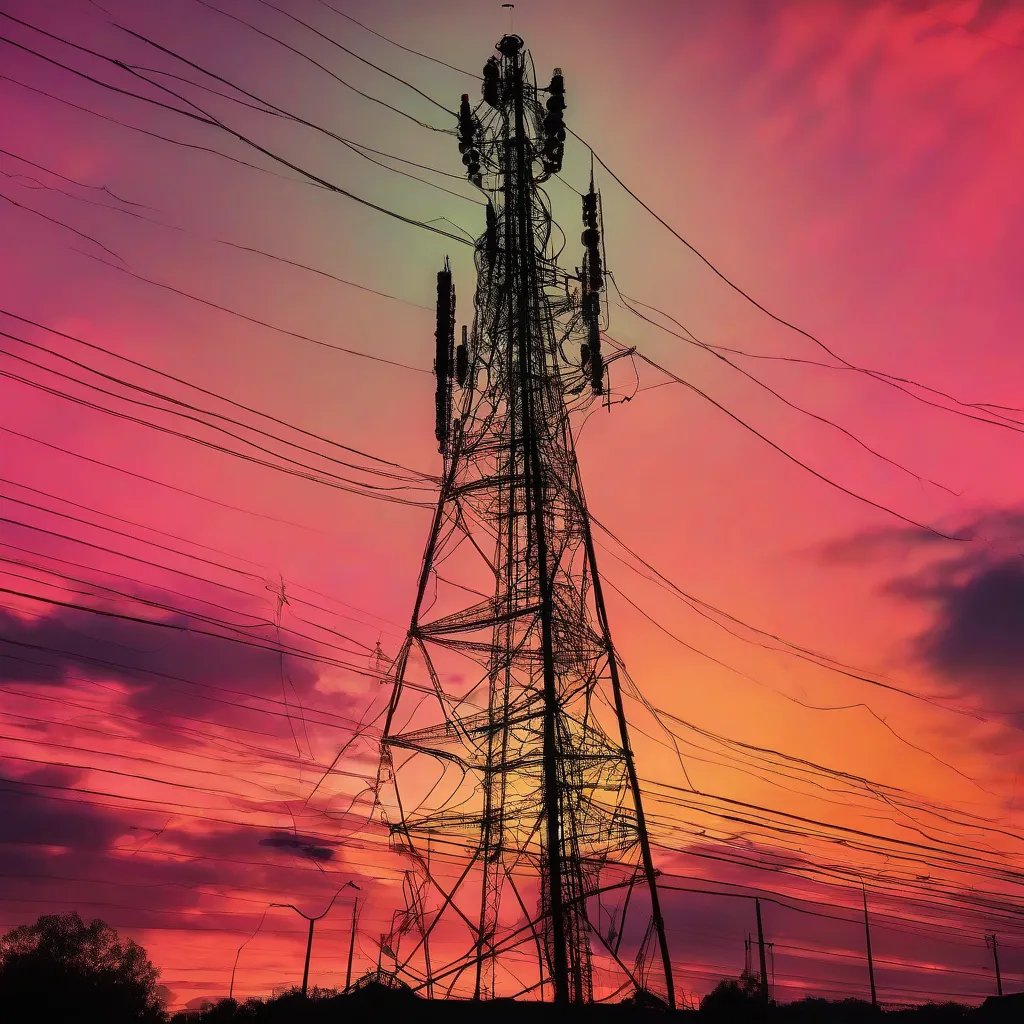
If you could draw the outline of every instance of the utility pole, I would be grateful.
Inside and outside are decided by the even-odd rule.
[[[761,983],[761,993],[762,999],[765,1003],[769,1003],[769,992],[767,972],[766,953],[762,922],[760,902],[759,898],[755,898],[755,904],[758,936]]]
[[[878,1007],[872,956],[870,931],[866,893],[866,888],[862,881],[862,888],[865,928],[867,957],[871,996],[871,1003],[874,1010]]]
[[[998,997],[1002,997],[1003,994],[997,944],[997,937],[994,932],[990,935],[986,935],[986,945],[990,945],[993,955]]]
[[[358,896],[353,901],[350,941],[347,964],[345,990],[347,993],[351,986],[354,946],[356,934],[356,925],[358,902]]]
[[[358,886],[350,880],[336,892],[327,906],[321,914],[313,916],[307,914],[291,903],[272,903],[269,907],[281,907],[291,909],[308,921],[309,926],[301,992],[304,999],[307,995],[308,979],[315,923],[325,917],[342,891],[349,887],[358,890]]]
[[[305,958],[302,984],[301,993],[303,998],[307,998],[307,990],[309,969],[315,922],[315,919],[309,917],[308,937]]]

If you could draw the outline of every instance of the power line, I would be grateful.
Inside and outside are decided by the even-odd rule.
[[[309,171],[251,139],[205,112],[200,115],[112,85],[81,72],[4,36],[0,36],[0,41],[16,47],[44,61],[100,86],[151,104],[209,126],[215,127],[280,164],[332,192],[408,225],[414,226],[462,244],[471,244],[460,236],[443,230],[425,222],[399,213],[357,195]],[[114,65],[180,99],[180,95],[165,87],[158,86],[122,62],[45,31],[1,11],[0,15],[50,38]],[[156,43],[150,44],[191,66],[202,69]]]
[[[370,27],[324,0],[317,0],[321,5],[367,32],[406,52],[419,57],[468,77],[480,80],[480,76],[476,73],[463,70],[436,57],[408,47],[396,41],[392,38]]]

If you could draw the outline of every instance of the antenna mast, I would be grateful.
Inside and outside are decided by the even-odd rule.
[[[468,178],[487,198],[486,222],[475,250],[477,281],[472,324],[455,347],[455,290],[448,262],[438,276],[435,434],[444,462],[442,489],[427,543],[409,633],[389,672],[392,691],[384,731],[376,799],[395,848],[411,858],[424,881],[419,901],[421,939],[396,967],[416,989],[427,976],[439,990],[478,998],[536,993],[562,1004],[594,1000],[596,965],[607,997],[625,988],[674,1007],[675,997],[664,923],[623,702],[621,662],[614,649],[571,427],[571,414],[602,400],[609,386],[602,350],[604,270],[600,197],[592,182],[582,204],[582,271],[568,279],[554,261],[550,205],[540,185],[561,170],[565,138],[565,82],[557,67],[545,91],[537,88],[531,58],[521,38],[509,33],[484,66],[481,103],[463,95],[458,118],[459,147]],[[469,932],[468,951],[447,965],[423,963],[427,939],[436,929]],[[625,894],[614,946],[599,929],[600,898]],[[536,981],[524,987],[523,948],[536,955]],[[627,911],[636,921],[631,950],[623,943]],[[433,836],[433,860],[423,854]]]

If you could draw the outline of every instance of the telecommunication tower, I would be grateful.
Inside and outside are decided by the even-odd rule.
[[[463,95],[458,124],[459,147],[468,178],[487,198],[485,230],[474,247],[477,282],[472,323],[456,343],[456,295],[448,262],[437,277],[435,434],[444,463],[441,493],[426,544],[410,628],[389,673],[390,692],[375,797],[394,848],[410,857],[422,881],[413,909],[418,923],[394,938],[396,973],[439,995],[514,996],[532,993],[567,1004],[624,994],[676,1003],[665,930],[623,701],[623,669],[613,646],[570,420],[573,412],[606,399],[608,361],[602,351],[604,268],[600,198],[592,183],[582,199],[582,266],[572,275],[557,266],[550,206],[541,184],[562,169],[566,86],[559,68],[541,89],[522,38],[503,36],[484,68],[481,102]]]

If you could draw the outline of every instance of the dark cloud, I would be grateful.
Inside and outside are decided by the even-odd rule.
[[[297,834],[283,833],[278,833],[260,840],[260,846],[289,850],[304,858],[317,862],[333,860],[336,852],[319,839],[312,839]]]
[[[106,850],[125,829],[125,825],[111,812],[82,803],[60,805],[51,798],[79,780],[79,773],[55,766],[47,766],[19,775],[0,764],[0,820],[3,824],[3,843],[16,846],[37,847],[72,847],[89,850]],[[0,852],[0,863],[5,859]]]
[[[846,538],[828,543],[814,553],[824,564],[854,564],[903,557],[918,551],[930,552],[941,550],[952,552],[964,546],[962,542],[948,540],[934,533],[911,527],[883,527],[863,531]],[[961,522],[943,525],[942,532],[969,541],[982,541],[987,545],[1015,547],[1024,541],[1024,508],[986,509]]]
[[[1003,17],[1006,13],[1019,11],[1019,0],[981,0],[973,15],[965,24],[969,29],[979,31],[1004,28]],[[1011,39],[1011,36],[1007,36],[1003,39]]]
[[[191,622],[186,616],[170,615],[159,620],[165,629],[141,623],[99,616],[71,609],[55,609],[51,614],[30,620],[0,610],[0,636],[14,673],[20,680],[28,678],[60,683],[73,674],[99,675],[141,688],[158,684],[144,682],[146,673],[160,673],[204,683],[216,682],[228,686],[254,682],[263,688],[280,687],[279,657],[276,651],[261,650],[244,643],[190,631]],[[297,688],[308,689],[318,676],[311,665],[291,660],[287,671]],[[272,635],[253,632],[253,644],[273,645]],[[199,630],[211,628],[198,623]]]
[[[54,609],[52,613],[31,620],[0,609],[0,679],[25,683],[61,686],[79,678],[116,682],[128,687],[127,705],[158,725],[160,713],[181,711],[210,718],[223,716],[226,701],[237,701],[247,696],[282,700],[282,665],[278,652],[191,631],[186,616],[168,616],[160,620],[174,630],[68,609]],[[319,679],[315,664],[288,656],[285,661],[289,690],[300,702],[312,693]],[[272,646],[275,638],[267,631],[253,634],[254,643]],[[218,695],[196,687],[234,691]]]
[[[50,766],[26,772],[0,759],[0,877],[17,890],[18,901],[0,905],[1,929],[58,909],[79,909],[85,917],[98,916],[129,932],[156,927],[189,929],[196,925],[195,911],[202,910],[203,927],[235,932],[253,931],[268,903],[289,896],[317,903],[327,900],[349,878],[368,893],[375,883],[340,857],[330,839],[282,831],[269,837],[267,827],[197,824],[187,818],[123,806],[99,806],[75,790],[90,788],[86,773]]]
[[[912,656],[943,680],[968,685],[991,696],[1003,697],[1024,688],[1024,637],[1024,510],[1017,508],[985,510],[948,530],[975,543],[952,543],[921,530],[899,527],[866,531],[831,544],[816,553],[827,564],[904,563],[906,571],[885,583],[884,594],[933,609],[932,624],[911,642]]]
[[[919,653],[927,665],[947,678],[972,681],[998,693],[1013,693],[1024,690],[1024,561],[1018,559],[1001,561],[981,568],[964,579],[948,581],[925,591],[938,602],[938,612],[932,626],[918,641]]]

